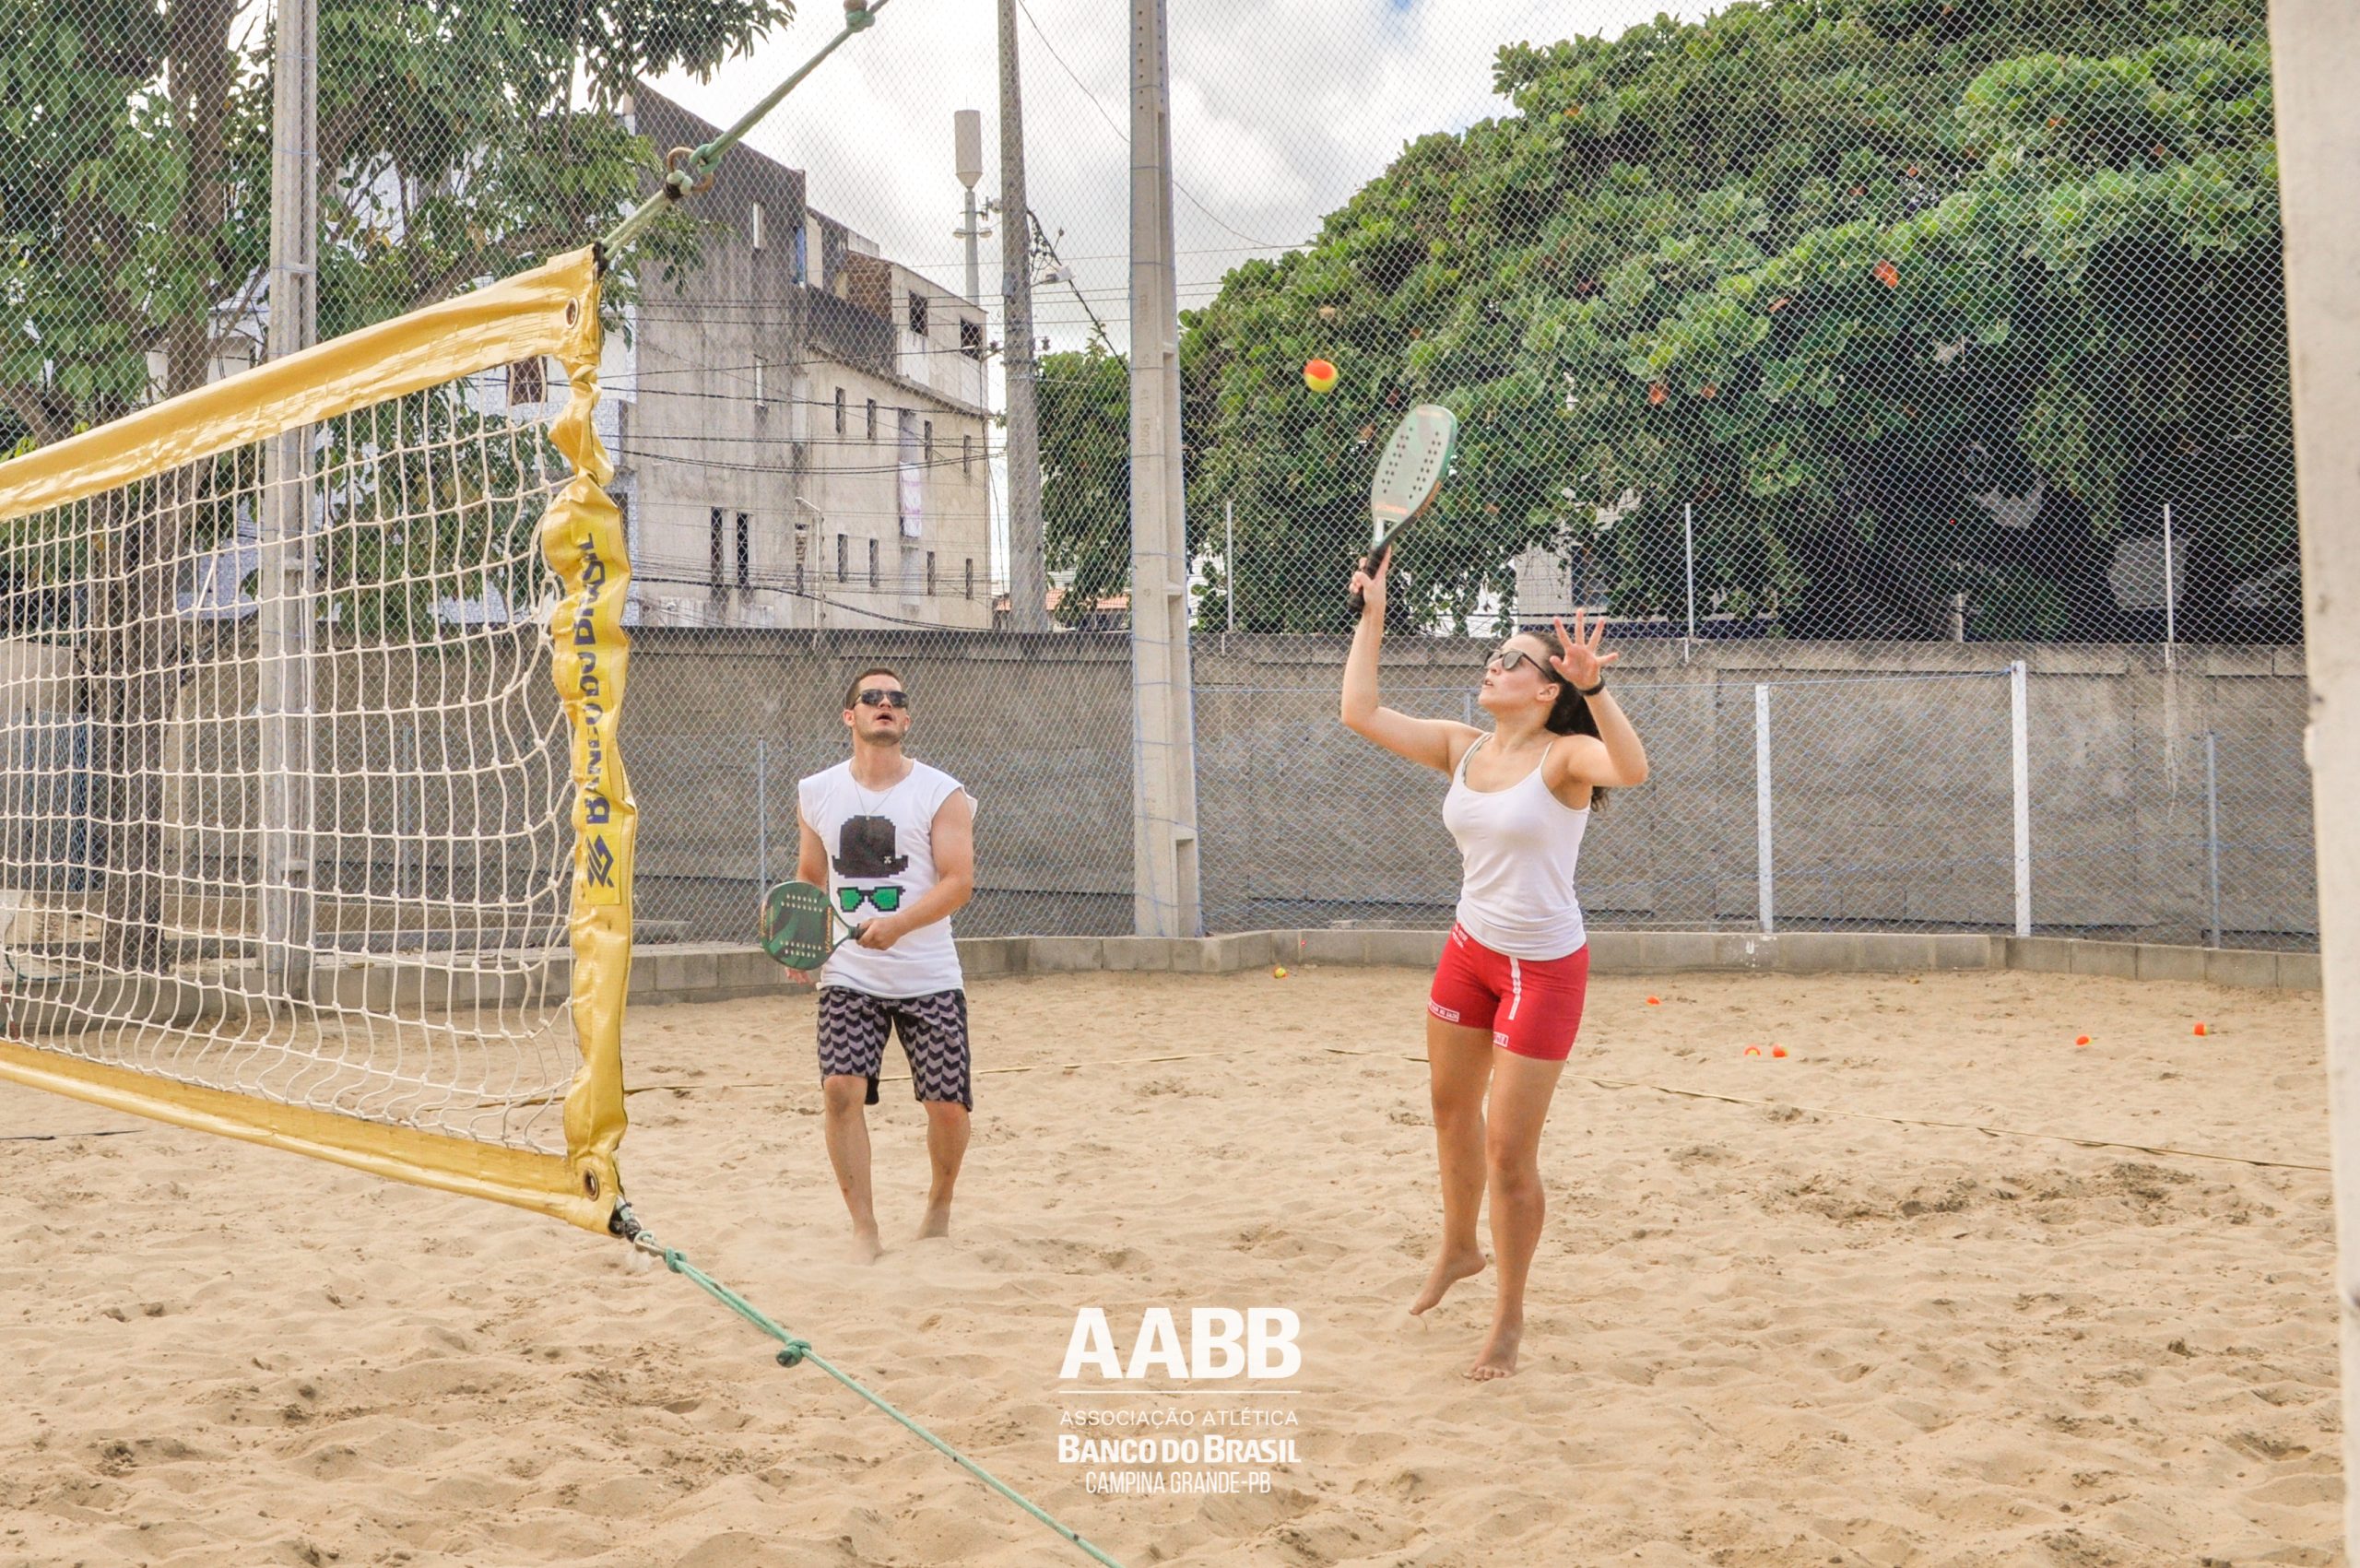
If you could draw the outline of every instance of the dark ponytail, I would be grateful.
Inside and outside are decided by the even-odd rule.
[[[1547,671],[1557,681],[1559,690],[1544,721],[1544,728],[1554,735],[1582,735],[1602,739],[1597,722],[1587,701],[1570,680],[1565,679],[1552,668]],[[1606,804],[1608,792],[1604,787],[1593,786],[1590,804],[1593,809],[1602,809]],[[1528,633],[1547,643],[1547,635],[1536,630]]]

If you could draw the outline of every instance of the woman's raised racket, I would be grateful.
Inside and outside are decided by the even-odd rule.
[[[1392,433],[1380,458],[1371,487],[1372,540],[1360,570],[1374,574],[1381,566],[1398,532],[1432,504],[1445,477],[1456,442],[1457,419],[1447,408],[1434,405],[1421,405],[1412,408]],[[1355,617],[1363,610],[1363,596],[1356,591],[1351,596],[1351,607]]]
[[[860,929],[834,910],[825,889],[806,882],[792,880],[770,888],[761,905],[758,926],[760,945],[775,960],[789,969],[807,972],[818,969],[838,945],[857,938]]]

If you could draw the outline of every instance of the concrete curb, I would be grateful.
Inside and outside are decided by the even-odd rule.
[[[1789,933],[1775,935],[1705,932],[1599,931],[1590,939],[1594,972],[1617,974],[1720,972],[1909,973],[1957,970],[2012,970],[2146,980],[2182,980],[2248,988],[2316,991],[2321,986],[2319,954],[1951,933]],[[979,937],[959,940],[962,963],[969,979],[1092,972],[1226,973],[1286,962],[1431,968],[1438,960],[1446,933],[1435,931],[1317,929],[1249,932],[1191,939],[1124,937]],[[758,949],[727,944],[655,946],[635,952],[629,1001],[634,1006],[802,992]]]

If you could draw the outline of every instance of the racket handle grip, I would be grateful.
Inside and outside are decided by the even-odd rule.
[[[1384,562],[1389,551],[1389,542],[1362,559],[1358,570],[1373,575]],[[1365,612],[1365,595],[1355,589],[1349,595],[1350,609],[1356,619]]]

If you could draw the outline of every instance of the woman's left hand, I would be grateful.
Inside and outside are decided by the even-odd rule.
[[[1575,611],[1574,630],[1569,633],[1562,618],[1555,619],[1554,625],[1562,650],[1549,659],[1552,668],[1578,690],[1596,687],[1602,681],[1605,666],[1619,658],[1619,653],[1599,653],[1604,627],[1603,616],[1586,624],[1581,610]]]

